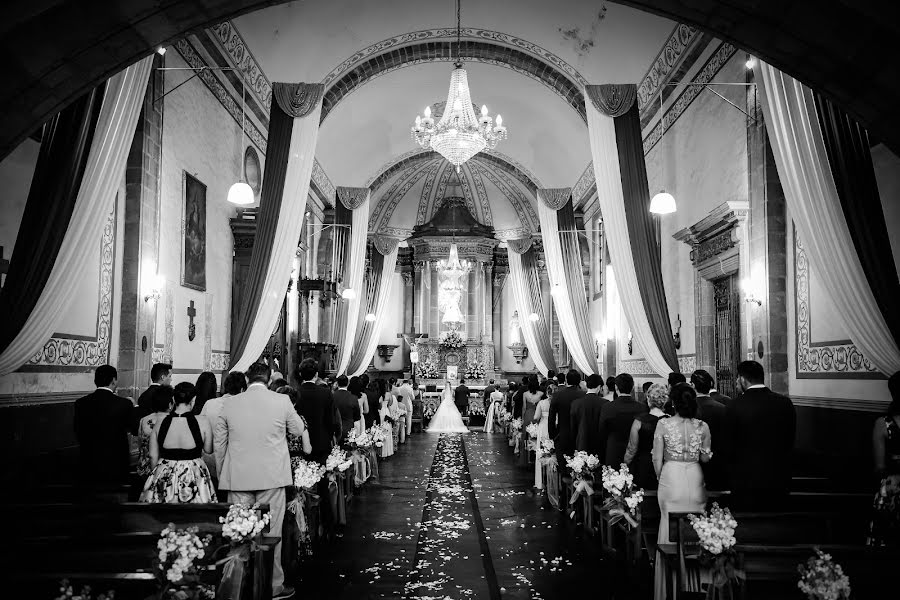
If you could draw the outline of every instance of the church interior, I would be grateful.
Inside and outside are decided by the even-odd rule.
[[[21,572],[9,579],[49,598],[61,579],[117,591],[115,598],[149,598],[157,575],[151,570],[158,532],[170,522],[212,532],[229,507],[223,501],[147,512],[132,495],[87,502],[80,496],[76,401],[96,390],[98,366],[116,367],[115,393],[136,405],[157,364],[168,365],[173,388],[211,372],[220,395],[228,375],[260,362],[301,392],[303,361],[314,360],[322,380],[342,375],[414,383],[419,404],[408,440],[389,458],[360,458],[372,480],[335,479],[331,508],[308,519],[322,536],[279,548],[298,598],[562,598],[591,589],[602,598],[661,598],[656,526],[609,517],[599,473],[589,494],[560,472],[555,505],[533,482],[541,448],[519,449],[521,432],[490,426],[491,390],[508,399],[531,375],[632,376],[637,399],[652,385],[674,386],[670,373],[706,372],[724,397],[741,396],[745,360],[761,364],[768,390],[790,399],[797,421],[789,457],[792,499],[770,518],[734,510],[746,598],[798,598],[796,567],[822,546],[844,564],[857,598],[876,597],[874,582],[899,554],[865,544],[880,460],[873,461],[873,425],[900,434],[894,374],[900,370],[900,116],[900,87],[887,52],[900,27],[886,3],[797,0],[788,8],[750,2],[534,0],[450,1],[98,1],[90,12],[77,0],[40,0],[3,6],[0,30],[11,64],[0,98],[0,311],[0,457],[7,504],[23,518],[4,557],[27,549],[38,566],[6,558]],[[443,389],[463,382],[473,397],[464,415],[471,435],[431,437],[416,426],[435,411]],[[253,545],[247,582],[231,598],[271,598],[271,555]],[[728,598],[710,582],[691,596],[679,541],[668,596]],[[467,525],[452,535],[435,523],[454,514]],[[659,517],[656,496],[644,497],[646,524]],[[845,518],[866,523],[843,538]],[[900,520],[900,494],[894,492],[894,533]],[[138,461],[137,437],[129,435],[132,466]],[[776,530],[803,521],[787,539]],[[90,543],[89,531],[110,536]],[[460,143],[461,122],[472,137]]]

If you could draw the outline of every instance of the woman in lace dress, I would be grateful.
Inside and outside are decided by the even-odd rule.
[[[669,543],[669,512],[699,512],[705,510],[706,496],[704,478],[700,462],[706,462],[712,457],[710,432],[707,424],[696,418],[697,410],[696,393],[687,383],[679,383],[671,388],[669,396],[676,414],[657,423],[652,450],[653,467],[659,479],[658,498],[661,514],[658,538],[660,544]],[[658,556],[656,561],[655,600],[665,600],[666,588],[664,560],[662,556]],[[684,582],[689,587],[692,582],[697,590],[700,584],[692,577],[694,581]]]

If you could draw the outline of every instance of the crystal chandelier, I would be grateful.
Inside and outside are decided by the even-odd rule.
[[[452,72],[446,105],[440,121],[435,125],[430,106],[426,107],[423,116],[416,116],[415,124],[411,129],[411,136],[421,147],[433,149],[444,157],[460,171],[460,166],[473,156],[486,148],[494,149],[499,141],[507,137],[507,130],[502,124],[502,118],[498,113],[495,124],[489,115],[487,107],[482,105],[480,118],[476,117],[471,101],[466,72],[460,59],[461,19],[460,0],[457,0],[457,36],[455,68]]]

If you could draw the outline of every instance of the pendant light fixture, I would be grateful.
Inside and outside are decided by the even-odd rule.
[[[240,167],[242,175],[239,181],[235,183],[230,187],[227,198],[228,202],[239,205],[247,205],[255,203],[255,197],[252,188],[244,181],[243,174],[244,168],[242,164]],[[241,147],[243,147],[245,139],[245,96],[246,90],[242,74],[242,130]]]
[[[649,211],[654,214],[661,215],[673,213],[677,211],[675,198],[663,188],[651,199]],[[662,142],[665,134],[665,128],[662,96],[661,98],[661,90],[659,95],[660,103],[660,114],[661,136],[659,145],[662,158],[663,166],[665,166],[665,150]],[[665,176],[665,170],[663,167],[663,176]]]

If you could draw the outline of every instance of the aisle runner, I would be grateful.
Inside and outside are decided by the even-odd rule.
[[[500,594],[468,467],[462,434],[442,434],[436,447],[434,459],[427,483],[426,497],[416,550],[415,567],[405,588],[404,597],[412,599],[475,598],[499,598]]]

